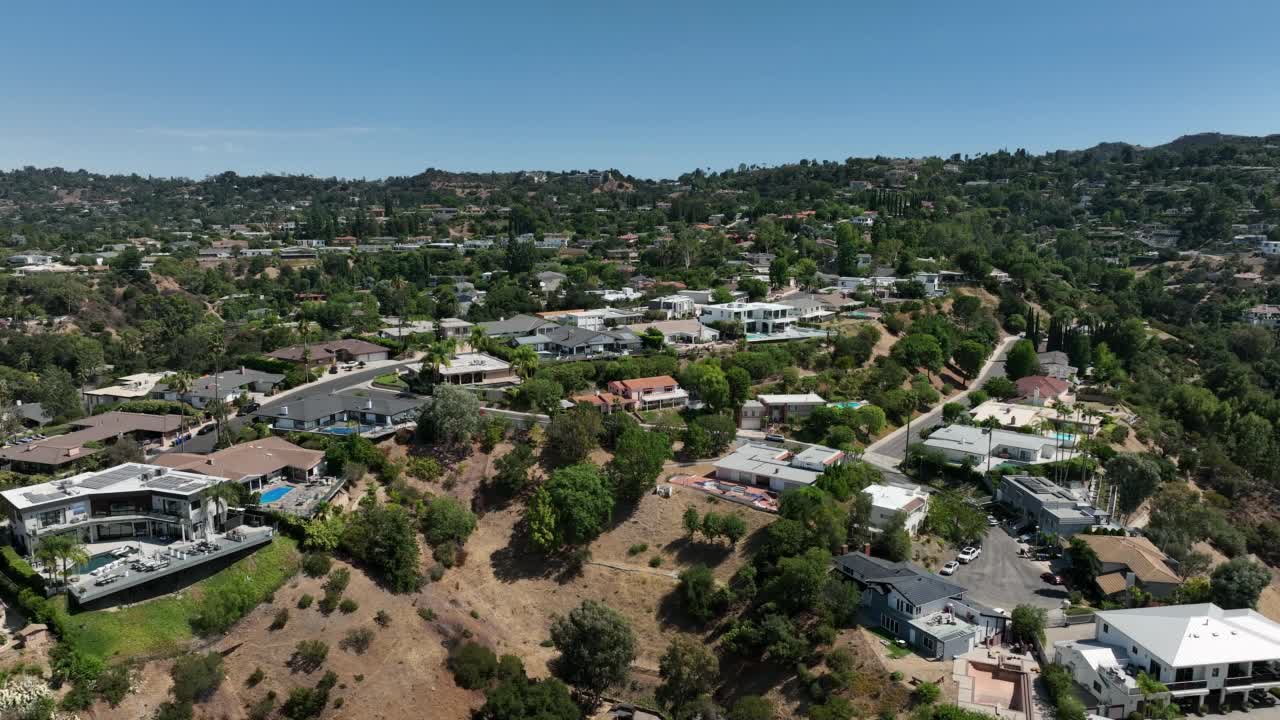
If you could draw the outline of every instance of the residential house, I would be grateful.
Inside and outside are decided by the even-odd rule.
[[[1243,321],[1249,324],[1264,327],[1270,329],[1274,329],[1280,326],[1280,305],[1271,305],[1264,304],[1260,305],[1256,305],[1245,310],[1243,314]]]
[[[53,256],[41,254],[27,253],[10,255],[5,261],[12,267],[24,267],[45,266],[53,264],[54,260]]]
[[[686,319],[682,320],[670,320],[646,323],[632,324],[626,327],[637,336],[643,336],[649,329],[654,329],[662,333],[665,342],[669,344],[701,344],[715,342],[720,338],[720,332],[705,325],[695,319]]]
[[[1006,428],[1027,428],[1048,433],[1050,425],[1058,434],[1049,436],[1073,446],[1077,435],[1091,436],[1097,432],[1104,416],[1100,414],[1095,415],[1082,409],[1066,412],[1064,408],[1008,403],[989,399],[968,412],[975,422],[980,423],[994,419]]]
[[[1229,701],[1243,702],[1247,693],[1280,687],[1280,625],[1252,609],[1226,610],[1211,603],[1175,605],[1095,612],[1093,639],[1054,642],[1056,661],[1069,669],[1076,683],[1087,690],[1088,712],[1107,718],[1122,718],[1141,711],[1148,701],[1177,703],[1185,711],[1199,712],[1207,699],[1217,708],[1226,708]],[[1168,691],[1147,698],[1138,684],[1138,673],[1144,673],[1163,684]]]
[[[641,344],[640,338],[624,328],[610,331],[592,331],[574,327],[554,326],[544,333],[518,338],[514,342],[520,346],[530,346],[539,354],[554,357],[588,357],[605,354],[627,354],[640,348]]]
[[[555,323],[540,317],[532,315],[521,314],[497,321],[482,322],[478,324],[484,331],[488,337],[503,339],[514,339],[532,335],[541,335],[561,327]]]
[[[981,646],[1001,642],[1005,637],[1011,617],[1003,609],[990,609],[966,597],[967,590],[910,562],[893,562],[861,553],[851,553],[835,558],[834,565],[842,576],[853,581],[860,588],[859,611],[861,624],[881,628],[931,659],[948,660]]]
[[[521,379],[512,371],[510,363],[484,353],[472,352],[457,354],[436,371],[441,382],[458,385],[518,385]]]
[[[662,408],[682,408],[688,404],[689,395],[670,375],[611,381],[607,387],[609,392],[621,398],[624,406],[632,410],[643,411]]]
[[[417,335],[435,335],[436,329],[435,322],[420,320],[403,322],[403,328],[399,318],[393,317],[382,317],[384,327],[376,333],[380,337],[388,339],[395,339]],[[442,335],[446,339],[451,339],[461,343],[469,340],[471,329],[475,325],[459,318],[446,318],[440,321]]]
[[[44,538],[66,534],[85,544],[93,543],[96,553],[89,561],[97,570],[76,575],[67,586],[70,596],[82,603],[234,554],[250,547],[272,541],[272,528],[235,526],[240,520],[225,513],[225,507],[208,494],[223,478],[131,462],[104,470],[0,492],[0,504],[7,517],[13,546],[30,557]],[[153,557],[135,553],[134,558],[147,564],[128,569],[117,559],[123,557],[125,545],[134,553],[145,547],[158,552]],[[199,551],[184,545],[182,554],[169,552],[169,542],[197,540],[213,541]]]
[[[588,405],[596,408],[606,415],[624,408],[626,404],[624,398],[609,392],[596,391],[572,396],[569,401],[575,405]]]
[[[250,491],[257,491],[279,478],[294,482],[317,481],[325,472],[325,451],[302,448],[279,437],[272,436],[221,449],[209,454],[180,453],[168,453],[157,456],[152,464],[163,467],[222,478],[242,484]]]
[[[1073,536],[1091,548],[1099,561],[1100,567],[1095,581],[1103,596],[1110,597],[1123,593],[1135,586],[1160,600],[1168,600],[1183,582],[1173,567],[1175,563],[1148,539],[1141,537],[1082,534]]]
[[[1018,393],[1016,400],[1025,404],[1045,406],[1054,403],[1074,403],[1074,396],[1067,381],[1056,378],[1040,375],[1020,378],[1015,382]]]
[[[774,334],[784,332],[795,325],[797,320],[794,308],[782,304],[758,302],[733,302],[723,304],[707,305],[702,308],[701,320],[705,325],[717,322],[741,323],[747,333]]]
[[[902,514],[905,528],[910,535],[916,535],[927,514],[929,495],[922,487],[915,485],[883,484],[875,484],[867,486],[862,492],[871,498],[871,524],[877,529],[884,530],[898,514]]]
[[[1040,464],[1065,459],[1056,440],[1046,437],[1004,430],[982,428],[964,425],[950,425],[936,430],[922,443],[926,447],[939,452],[950,462],[960,464],[967,462],[982,473],[1003,464]]]
[[[1079,368],[1071,365],[1067,354],[1062,351],[1050,351],[1037,354],[1041,375],[1065,381],[1070,381],[1076,377]]]
[[[832,305],[820,297],[809,294],[801,294],[778,300],[778,304],[785,305],[793,308],[794,315],[800,322],[820,323],[835,318],[836,310]]]
[[[197,408],[203,408],[215,399],[225,403],[230,403],[244,394],[255,393],[265,395],[271,394],[284,380],[284,374],[270,373],[241,367],[239,369],[201,377],[196,380],[189,391],[179,393],[163,382],[156,385],[151,394],[153,398],[186,402]]]
[[[353,428],[363,432],[386,430],[399,425],[415,421],[422,406],[430,400],[416,396],[356,388],[342,391],[326,392],[319,390],[309,393],[300,393],[262,407],[252,413],[254,417],[265,421],[274,429],[284,431],[334,432],[335,427],[343,434],[349,433]]]
[[[70,422],[79,430],[26,443],[0,448],[0,465],[19,472],[37,474],[53,474],[74,467],[87,458],[100,452],[103,445],[129,438],[140,444],[145,452],[165,447],[175,440],[184,426],[183,417],[179,415],[161,415],[114,411],[110,411]]]
[[[987,276],[997,283],[1002,284],[1009,283],[1012,279],[1009,273],[998,269],[993,268]]]
[[[818,408],[826,406],[826,400],[814,392],[799,394],[759,394],[756,399],[764,406],[765,415],[770,422],[784,423],[792,419],[802,420],[810,415]]]
[[[358,339],[340,339],[292,346],[276,350],[266,354],[271,358],[299,364],[305,363],[310,367],[333,364],[339,362],[372,362],[386,360],[390,357],[390,350],[384,346]]]
[[[739,410],[738,415],[739,428],[746,430],[761,430],[767,422],[768,414],[763,404],[757,400],[746,400]]]
[[[668,319],[690,318],[696,314],[695,300],[685,295],[676,294],[656,298],[648,301],[648,309],[664,313]]]
[[[995,499],[1008,506],[1028,521],[1035,523],[1042,534],[1066,538],[1106,522],[1107,513],[1094,507],[1085,499],[1043,477],[1028,475],[1010,475],[1003,477],[996,489]]]
[[[83,391],[86,410],[90,411],[102,405],[112,405],[123,402],[147,398],[158,383],[162,382],[171,373],[166,371],[154,373],[139,373],[118,378],[114,385],[96,389]]]
[[[767,487],[776,492],[812,485],[826,468],[845,462],[845,454],[841,451],[821,446],[812,445],[797,453],[787,449],[763,444],[749,443],[738,447],[714,464],[715,478],[726,481]]]
[[[543,271],[536,274],[540,290],[546,293],[552,293],[557,291],[563,282],[567,280],[567,275],[558,272],[550,271]]]

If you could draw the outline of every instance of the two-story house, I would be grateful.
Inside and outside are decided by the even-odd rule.
[[[1153,700],[1175,702],[1185,710],[1200,711],[1206,700],[1219,709],[1253,691],[1280,687],[1280,625],[1251,609],[1225,610],[1211,603],[1096,612],[1093,639],[1055,642],[1056,661],[1070,669],[1074,679],[1098,703],[1087,710],[1108,718],[1122,718],[1143,708],[1144,697],[1136,678],[1141,671],[1162,683],[1169,691],[1153,696]]]
[[[774,334],[784,332],[796,324],[797,320],[795,308],[777,303],[753,302],[730,302],[703,306],[701,319],[704,324],[711,324],[715,322],[741,323],[747,333]]]
[[[859,613],[862,624],[881,628],[931,659],[948,660],[982,645],[1003,641],[1010,617],[1005,610],[988,608],[966,598],[967,590],[911,563],[889,561],[861,553],[851,553],[835,558],[834,565],[840,574],[856,583],[861,591]]]
[[[622,404],[629,408],[641,411],[660,408],[683,408],[688,402],[688,392],[681,388],[675,379],[670,376],[656,376],[652,377],[613,381],[608,384],[608,391],[622,399]]]
[[[1043,477],[1030,475],[1009,475],[1004,477],[996,489],[995,499],[1008,506],[1028,520],[1037,524],[1042,534],[1053,535],[1063,538],[1072,536],[1096,525],[1105,524],[1108,517],[1107,513],[1094,507],[1085,499]]]

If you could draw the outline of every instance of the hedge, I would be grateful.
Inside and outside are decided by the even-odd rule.
[[[42,593],[27,587],[22,587],[7,574],[0,573],[0,594],[12,601],[21,609],[30,621],[46,624],[58,637],[65,637],[67,614]]]
[[[97,415],[114,411],[161,415],[174,414],[181,414],[191,416],[198,416],[201,412],[185,403],[177,401],[154,399],[146,399],[144,400],[133,400],[107,405],[102,405],[94,408],[93,414]]]
[[[287,374],[288,371],[296,366],[296,364],[288,361],[267,357],[260,355],[247,355],[239,358],[239,365],[259,371],[277,374]]]
[[[46,589],[46,580],[34,570],[30,564],[18,554],[12,546],[5,546],[0,549],[0,571],[20,585],[25,586],[43,595]]]

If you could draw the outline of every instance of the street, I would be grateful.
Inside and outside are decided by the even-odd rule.
[[[282,404],[293,394],[327,392],[332,389],[341,390],[367,383],[379,376],[391,372],[396,369],[419,363],[418,359],[394,362],[371,363],[374,367],[331,375],[327,373],[318,381],[281,392],[262,403],[262,408],[270,408]],[[217,433],[211,432],[204,435],[196,435],[180,446],[173,447],[165,452],[208,453],[213,452],[217,439]],[[229,430],[234,436],[248,421],[248,416],[235,416],[228,419]]]
[[[978,375],[964,391],[942,402],[930,411],[910,421],[911,445],[923,441],[921,432],[941,425],[942,407],[946,402],[960,402],[990,377],[1003,377],[1005,373],[1004,362],[1008,349],[1021,337],[1011,336],[1003,341]],[[907,447],[907,435],[905,425],[868,446],[864,455],[865,460],[884,469],[894,468],[905,458]]]
[[[1018,556],[1019,542],[1001,527],[989,528],[982,545],[982,554],[968,565],[963,564],[949,579],[968,589],[968,596],[979,602],[994,608],[1002,608],[1010,611],[1019,604],[1029,604],[1048,609],[1058,608],[1069,592],[1061,586],[1050,585],[1040,578],[1041,574],[1049,569],[1049,562],[1029,560]]]

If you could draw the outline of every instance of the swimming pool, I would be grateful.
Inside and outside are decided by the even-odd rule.
[[[267,491],[261,494],[260,498],[260,502],[264,504],[274,502],[282,498],[294,489],[292,486],[282,486]]]
[[[74,574],[87,574],[104,566],[118,559],[113,553],[102,553],[91,556],[87,562],[77,567]]]
[[[1070,433],[1058,432],[1054,432],[1053,439],[1064,442],[1069,442],[1074,441],[1075,435]]]
[[[829,403],[828,407],[851,409],[856,410],[863,406],[869,404],[864,401],[846,401],[842,402]]]

